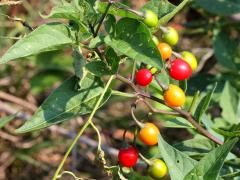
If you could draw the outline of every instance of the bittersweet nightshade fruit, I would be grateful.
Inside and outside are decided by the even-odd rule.
[[[173,28],[171,27],[167,27],[166,31],[164,32],[163,32],[162,36],[162,40],[172,46],[177,44],[179,40],[179,36],[177,31]]]
[[[130,167],[134,166],[137,162],[138,158],[138,150],[134,147],[127,147],[129,148],[121,149],[119,150],[118,157],[119,162],[122,166],[126,167]]]
[[[145,123],[141,130],[140,130],[139,134],[139,138],[144,144],[152,146],[152,145],[156,145],[158,142],[158,136],[160,133],[159,129],[152,123]]]
[[[138,71],[137,72],[135,78],[136,79],[136,83],[141,86],[146,86],[150,84],[152,80],[152,75],[151,71],[150,71],[147,69],[142,69]]]
[[[197,64],[197,60],[195,56],[195,55],[188,51],[184,51],[180,54],[182,55],[182,59],[188,63],[194,72],[196,70],[197,66],[198,62]]]
[[[152,161],[148,171],[150,176],[155,179],[160,179],[164,178],[167,174],[168,173],[168,169],[164,161],[163,161],[159,159],[156,159]]]
[[[166,43],[159,43],[158,46],[158,48],[162,57],[163,60],[165,61],[171,57],[172,55],[172,48]]]
[[[179,87],[175,85],[171,84],[170,84],[168,88],[164,93],[164,99],[166,104],[172,107],[177,107],[181,106],[185,103],[185,99],[186,99],[184,91]]]
[[[157,14],[150,10],[146,10],[144,13],[144,23],[150,27],[156,27],[158,23],[158,18]]]
[[[192,72],[192,70],[189,64],[185,61],[181,59],[175,59],[171,64],[170,71],[170,73],[169,71],[171,77],[176,80],[183,80],[187,79],[191,76]]]

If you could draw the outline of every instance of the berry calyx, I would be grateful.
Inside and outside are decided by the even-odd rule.
[[[135,77],[136,81],[137,84],[142,86],[146,86],[151,83],[152,79],[152,75],[151,71],[150,71],[147,69],[142,69],[138,71],[137,72]]]
[[[158,18],[157,14],[150,10],[146,10],[144,13],[144,23],[150,27],[156,27],[158,23]]]
[[[183,80],[187,79],[191,76],[192,72],[192,70],[189,64],[183,60],[181,59],[175,59],[171,64],[170,71],[170,75],[173,79],[178,80]]]
[[[138,150],[134,147],[127,147],[129,148],[121,149],[119,150],[118,157],[119,162],[122,166],[126,167],[130,167],[134,166],[137,162],[138,158]]]
[[[151,165],[148,170],[150,176],[155,179],[161,179],[167,175],[168,171],[168,169],[164,161],[163,161],[159,159],[154,159],[156,160],[153,160]]]
[[[153,35],[152,38],[152,39],[156,46],[159,44],[159,41],[157,37]]]
[[[166,43],[159,43],[158,46],[158,48],[162,57],[163,60],[165,61],[171,57],[172,55],[172,48]]]
[[[164,93],[164,99],[166,104],[172,107],[177,107],[181,106],[185,103],[185,99],[186,99],[184,91],[179,87],[175,85],[171,84],[170,84],[168,88]]]
[[[160,133],[159,129],[152,123],[146,123],[142,128],[139,133],[139,138],[144,144],[152,146],[157,144],[158,142],[158,136]]]
[[[192,69],[192,71],[195,71],[197,67],[197,63],[198,65],[197,60],[195,56],[195,55],[188,51],[184,51],[180,54],[182,55],[182,59],[188,63]]]

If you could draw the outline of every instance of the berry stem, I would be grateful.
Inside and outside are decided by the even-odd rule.
[[[182,58],[182,55],[174,51],[172,53],[175,57],[180,58]]]
[[[151,166],[152,165],[151,161],[146,158],[140,153],[139,154],[140,158],[145,162],[146,162],[147,165]]]
[[[220,145],[224,144],[224,142],[220,140],[216,137],[214,136],[205,129],[200,125],[197,122],[194,118],[190,113],[175,107],[168,106],[164,101],[165,100],[160,99],[156,97],[139,91],[137,87],[129,80],[123,77],[118,74],[117,76],[116,74],[116,79],[117,79],[127,84],[133,88],[139,96],[147,98],[164,105],[172,109],[176,112],[178,112],[181,116],[189,121],[196,129],[199,133],[210,139]],[[240,152],[239,153],[240,155]]]
[[[131,105],[131,114],[133,118],[133,119],[140,128],[143,128],[144,126],[144,124],[139,121],[136,117],[134,113],[134,109],[136,109],[136,103],[135,103]]]

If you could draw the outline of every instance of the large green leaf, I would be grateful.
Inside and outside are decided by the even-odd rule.
[[[81,54],[79,49],[76,48],[73,53],[73,63],[75,74],[77,77],[81,79],[83,75],[83,69],[86,63],[86,61],[82,54]]]
[[[88,73],[81,78],[80,89],[76,91],[76,78],[72,77],[67,80],[59,87],[54,91],[50,95],[43,103],[38,109],[31,119],[26,122],[23,126],[16,130],[17,133],[23,133],[31,131],[40,129],[58,123],[68,120],[73,117],[86,114],[91,112],[99,98],[103,90],[103,84],[100,80],[89,73]],[[108,91],[105,96],[103,103],[108,99],[111,93],[112,92]]]
[[[119,21],[118,22],[116,26],[116,37],[107,36],[105,39],[106,44],[110,46],[116,51],[140,62],[142,62],[147,63],[160,69],[162,68],[162,60],[161,55],[158,49],[152,40],[152,36],[149,30],[146,26],[146,25],[139,21],[134,19],[126,18],[124,18]]]
[[[224,67],[229,69],[232,71],[238,71],[238,65],[236,64],[238,57],[237,52],[238,54],[237,45],[238,42],[233,40],[229,38],[229,35],[224,32],[219,32],[221,33],[217,33],[214,38],[214,52],[217,59],[219,63],[223,65]]]
[[[46,15],[42,15],[42,17],[47,18],[61,18],[66,19],[73,20],[77,22],[83,20],[84,10],[83,8],[78,8],[75,3],[72,2],[70,3],[62,1],[61,3],[56,6],[51,10],[50,14]]]
[[[95,20],[96,16],[97,16],[95,10],[91,4],[92,3],[85,0],[74,0],[76,1],[66,2],[68,1],[63,1],[56,6],[51,10],[50,14],[46,15],[42,15],[42,17],[47,18],[59,18],[71,20],[82,26],[84,26],[83,22],[87,21],[88,19],[91,23],[92,20]]]
[[[240,12],[240,0],[196,0],[196,4],[201,7],[208,11],[208,12],[216,14],[225,16],[235,14]]]
[[[229,82],[226,82],[225,86],[224,87],[223,91],[221,95],[220,102],[220,106],[222,109],[222,113],[221,113],[223,118],[230,124],[236,124],[240,122],[240,118],[237,113],[238,112],[239,98],[237,93],[235,89],[231,86]]]
[[[210,152],[200,160],[196,166],[188,173],[184,179],[185,180],[211,180],[216,179],[218,178],[220,169],[221,169],[225,159],[230,151],[231,150],[238,140],[238,138],[236,138],[227,142],[223,145],[217,148],[216,148]]]
[[[190,156],[197,156],[201,155],[201,156],[209,152],[214,148],[215,148],[215,143],[205,137],[201,136],[202,135],[197,135],[192,139],[186,140],[174,145],[174,147]]]
[[[69,45],[72,43],[72,39],[71,39],[69,30],[67,26],[61,23],[51,23],[40,26],[36,29],[25,37],[16,42],[3,56],[0,60],[0,64],[5,63],[6,63],[11,60],[15,59],[29,56],[43,52],[62,48],[64,46]]]
[[[217,85],[216,82],[212,90],[210,91],[203,97],[198,105],[194,114],[194,116],[200,123],[201,119],[202,116],[208,108],[209,105],[213,94],[216,88]]]
[[[190,172],[194,167],[197,163],[197,161],[196,161],[185,154],[176,149],[163,140],[163,139],[160,135],[159,137],[158,146],[162,157],[167,165],[171,179],[172,180],[182,180],[188,172]]]
[[[185,119],[181,117],[177,117],[177,118],[166,121],[164,125],[165,127],[174,128],[190,128],[190,129],[194,128],[191,123],[190,123]]]

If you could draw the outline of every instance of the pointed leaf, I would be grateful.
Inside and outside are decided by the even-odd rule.
[[[146,26],[146,25],[137,20],[128,18],[124,18],[119,21],[118,22],[116,28],[116,37],[111,38],[113,37],[107,36],[105,39],[106,44],[107,44],[112,47],[115,51],[125,55],[140,62],[142,62],[147,63],[160,69],[162,68],[162,60],[161,55],[158,49],[154,43],[152,39],[152,36],[149,30]]]
[[[86,61],[83,56],[79,51],[78,49],[75,49],[73,53],[73,62],[74,60],[73,64],[75,72],[75,75],[79,78],[81,79],[83,75],[83,69],[85,65]]]
[[[158,146],[162,157],[167,165],[171,179],[172,180],[179,180],[184,178],[186,174],[192,170],[197,163],[197,161],[196,161],[185,154],[176,149],[163,140],[163,139],[160,135],[159,137]]]
[[[212,90],[207,93],[202,99],[198,105],[194,114],[194,117],[200,122],[202,116],[208,108],[209,105],[213,94],[217,85],[216,82]]]
[[[91,112],[95,104],[98,100],[103,90],[103,83],[98,79],[89,73],[81,79],[81,86],[79,90],[75,89],[76,82],[76,78],[72,77],[67,80],[59,87],[54,91],[49,96],[38,109],[31,119],[27,121],[23,126],[16,130],[17,133],[23,133],[47,127],[51,125],[65,121],[77,116],[87,114]],[[109,90],[106,94],[102,104],[110,97],[111,92]]]
[[[217,148],[216,148],[210,152],[200,160],[196,166],[188,173],[184,179],[185,180],[211,180],[216,179],[218,178],[220,169],[221,169],[225,159],[230,151],[236,143],[238,140],[238,138],[234,138],[236,139],[231,140],[223,145]]]
[[[70,45],[72,42],[69,30],[67,26],[61,23],[51,23],[40,26],[36,29],[25,37],[16,42],[3,56],[0,60],[0,64],[5,63],[9,62],[8,61],[37,54],[42,52],[54,50],[61,48],[63,46]]]

